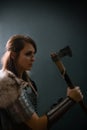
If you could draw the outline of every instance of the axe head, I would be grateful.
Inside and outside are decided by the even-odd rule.
[[[64,47],[63,49],[59,50],[60,51],[52,54],[51,53],[51,57],[53,61],[56,61],[60,59],[65,56],[73,57],[72,56],[72,52],[70,47],[68,46]]]
[[[59,58],[61,58],[65,56],[73,57],[72,56],[72,52],[70,47],[68,46],[65,47],[58,52],[56,53]]]

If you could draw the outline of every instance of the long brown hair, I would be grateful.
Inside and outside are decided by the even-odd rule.
[[[25,44],[25,43],[29,43],[30,44],[34,47],[35,51],[36,54],[37,50],[37,49],[35,41],[30,37],[29,36],[21,35],[15,35],[11,37],[10,37],[8,41],[7,42],[6,47],[6,51],[2,57],[1,62],[2,64],[2,68],[5,70],[6,69],[12,72],[17,76],[18,76],[18,72],[17,71],[14,63],[12,58],[11,57],[11,53],[14,52],[16,53],[16,57],[18,57],[20,53],[20,51],[24,48]],[[23,78],[25,81],[27,77],[26,76],[26,72],[24,72],[23,77]]]

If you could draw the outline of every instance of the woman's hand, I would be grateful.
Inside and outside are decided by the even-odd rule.
[[[83,100],[83,95],[79,87],[79,86],[74,87],[76,88],[70,89],[68,86],[67,91],[67,96],[68,96],[75,101],[78,102]]]

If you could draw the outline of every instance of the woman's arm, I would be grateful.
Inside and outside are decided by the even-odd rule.
[[[49,128],[64,115],[75,103],[81,101],[83,98],[83,96],[79,87],[75,87],[74,89],[69,89],[68,87],[67,92],[67,97],[62,101],[58,104],[52,109],[44,115],[42,117],[38,117],[38,116],[35,112],[32,116],[31,119],[27,120],[25,123],[31,128],[33,129],[31,130],[47,130]]]
[[[31,118],[32,119],[27,120],[25,123],[33,130],[47,130],[47,123],[48,125],[47,121],[48,123],[47,117],[48,116],[44,115],[41,117],[40,117],[35,113],[34,113]]]

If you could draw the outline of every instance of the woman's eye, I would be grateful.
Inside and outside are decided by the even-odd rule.
[[[24,55],[29,56],[31,56],[35,54],[32,52],[28,52]]]
[[[27,53],[24,55],[29,56],[33,53]]]

